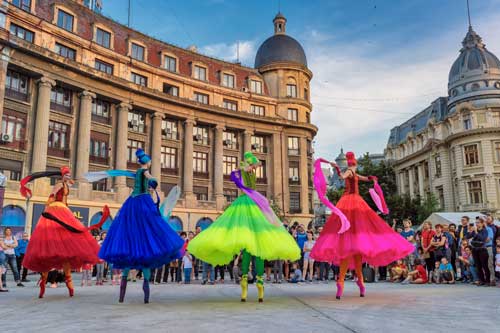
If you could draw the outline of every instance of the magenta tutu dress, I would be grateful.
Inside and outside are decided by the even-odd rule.
[[[350,222],[350,229],[341,234],[337,234],[340,228],[340,220],[336,215],[332,215],[326,223],[310,254],[313,259],[322,262],[328,262],[340,266],[341,261],[348,258],[348,266],[350,270],[355,268],[354,256],[361,255],[362,261],[374,266],[385,266],[398,259],[405,257],[414,251],[414,246],[391,228],[377,213],[372,210],[359,194],[358,187],[358,174],[346,179],[345,191],[336,207],[342,211]]]

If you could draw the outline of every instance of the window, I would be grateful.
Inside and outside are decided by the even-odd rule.
[[[255,115],[261,116],[265,116],[265,108],[263,106],[257,105],[253,105],[252,103],[251,107],[250,112],[251,113]]]
[[[194,100],[199,103],[206,104],[208,104],[209,98],[209,96],[208,95],[196,92],[194,94]]]
[[[464,115],[463,122],[464,130],[470,130],[472,127],[472,123],[470,115],[466,115],[465,117]]]
[[[141,133],[145,133],[145,120],[144,113],[143,113],[139,111],[132,111],[128,113],[128,128],[133,131]]]
[[[200,178],[208,178],[208,155],[207,153],[199,152],[194,152],[193,155],[193,168],[194,176]]]
[[[76,59],[76,50],[63,45],[58,43],[56,43],[55,46],[55,52],[64,57],[69,59],[74,60]]]
[[[238,103],[234,101],[225,99],[223,101],[223,108],[228,109],[233,111],[237,111],[238,107]]]
[[[92,190],[95,191],[99,191],[103,192],[107,191],[107,179],[105,179],[95,182],[92,183]]]
[[[133,72],[131,74],[131,81],[135,83],[136,84],[146,87],[147,85],[147,77],[141,75]]]
[[[300,152],[299,147],[299,138],[297,137],[288,137],[288,154],[291,155],[299,155]]]
[[[472,145],[464,146],[465,161],[465,165],[467,166],[471,166],[479,164],[479,155],[477,143]]]
[[[300,205],[300,192],[290,192],[290,213],[299,213],[301,212]]]
[[[266,182],[267,184],[266,160],[261,160],[261,165],[258,166],[256,170],[256,173],[257,183],[265,184]]]
[[[439,204],[440,209],[443,210],[445,207],[444,190],[442,186],[436,188],[437,192],[437,193]]]
[[[30,12],[31,8],[31,0],[13,0],[11,1],[12,5],[13,5],[25,11],[26,11]]]
[[[252,93],[261,94],[262,94],[262,82],[260,81],[254,80],[250,80],[250,90]]]
[[[288,111],[288,120],[294,121],[298,121],[298,110],[296,109],[289,108]]]
[[[195,65],[194,68],[194,78],[199,80],[206,81],[207,79],[207,77],[206,72],[207,72],[206,68],[199,66]]]
[[[111,75],[113,75],[114,67],[113,65],[97,59],[95,59],[95,65],[94,67],[95,69],[108,74]]]
[[[237,199],[238,197],[238,190],[236,189],[224,189],[223,192],[223,194],[226,199],[227,203],[231,203]]]
[[[287,95],[285,96],[295,98],[297,97],[297,86],[294,84],[287,84]]]
[[[99,28],[97,28],[96,31],[96,37],[95,39],[96,43],[102,46],[107,48],[111,48],[111,33]]]
[[[1,129],[0,133],[3,135],[8,135],[11,142],[7,144],[8,146],[20,149],[24,149],[25,130],[26,122],[26,115],[15,111],[8,110],[4,110],[4,113],[2,117]]]
[[[297,185],[300,184],[299,171],[299,162],[295,161],[290,161],[289,164],[289,183],[293,185]]]
[[[163,83],[163,92],[170,95],[179,97],[179,87],[167,83]]]
[[[68,125],[62,123],[51,121],[49,121],[49,130],[48,143],[49,153],[56,156],[63,157],[67,157],[67,151],[69,148],[69,139],[70,133]]]
[[[131,43],[131,56],[132,58],[140,61],[144,61],[145,55],[145,49],[144,47],[134,43]]]
[[[28,77],[24,75],[17,72],[11,70],[7,70],[5,88],[5,96],[21,100],[26,101],[28,97]]]
[[[178,140],[178,122],[174,120],[171,120],[165,119],[163,120],[162,121],[162,138],[167,139],[174,140]]]
[[[424,174],[424,179],[427,180],[429,179],[429,164],[426,160],[423,164]]]
[[[208,201],[208,188],[206,187],[194,186],[193,188],[193,192],[195,195],[197,200],[200,201]]]
[[[171,173],[177,174],[177,148],[161,146],[161,169],[167,173],[173,174]]]
[[[237,133],[229,131],[224,131],[223,134],[223,144],[225,148],[232,149],[238,149],[238,138]]]
[[[33,43],[34,39],[34,34],[33,32],[26,29],[15,24],[11,23],[10,26],[10,33],[14,35],[31,43]]]
[[[193,129],[193,136],[196,144],[207,145],[209,144],[208,128],[206,127],[198,126],[194,126]]]
[[[136,156],[135,154],[138,148],[139,148],[143,149],[144,145],[144,143],[140,141],[132,140],[128,140],[127,151],[128,155],[127,156],[127,161],[132,163],[136,162]]]
[[[72,91],[58,86],[52,88],[51,95],[51,109],[54,110],[67,113],[72,113]]]
[[[500,163],[500,142],[496,142],[494,143],[495,155],[495,159],[496,163]]]
[[[57,27],[58,26],[66,30],[71,32],[73,31],[74,19],[73,15],[70,14],[60,9],[58,11]]]
[[[304,88],[304,99],[307,100],[309,99],[308,89],[306,88]]]
[[[22,177],[22,162],[13,160],[6,159],[2,158],[1,160],[0,158],[0,172],[4,174],[7,178],[8,179],[14,181],[20,181]]]
[[[111,106],[109,102],[98,99],[93,99],[92,104],[92,120],[103,123],[108,124],[109,122],[110,114],[110,110]]]
[[[171,72],[176,72],[177,64],[177,59],[173,57],[165,55],[164,58],[164,68]]]
[[[251,139],[251,149],[255,152],[262,153],[266,153],[265,140],[266,139],[262,136],[254,135]]]
[[[238,165],[238,158],[234,156],[228,156],[224,155],[223,158],[223,174],[225,179],[229,179],[232,171],[237,169]]]
[[[469,192],[469,196],[470,204],[479,204],[483,203],[482,186],[481,181],[470,181],[472,182],[468,182]]]
[[[90,161],[94,163],[103,164],[108,164],[109,150],[109,137],[105,134],[95,132],[91,132],[90,147]]]
[[[311,117],[310,112],[306,112],[306,121],[307,123],[311,123]]]
[[[233,88],[235,87],[235,79],[234,75],[223,73],[222,78],[222,85],[226,87]]]
[[[436,172],[435,176],[438,178],[441,177],[441,171],[442,173],[441,166],[441,162],[440,155],[436,155],[435,158],[435,166]]]

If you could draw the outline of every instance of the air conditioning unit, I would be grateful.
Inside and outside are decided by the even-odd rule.
[[[245,92],[249,92],[249,91],[248,87],[242,87],[242,91]]]
[[[253,150],[257,150],[260,149],[260,145],[259,143],[255,143],[251,145],[251,146]]]
[[[294,182],[298,182],[299,181],[299,177],[297,176],[293,176],[289,179]]]
[[[196,141],[202,141],[202,136],[201,134],[198,134],[194,135],[195,142]]]
[[[8,134],[1,134],[1,138],[0,142],[1,141],[5,143],[11,143],[13,141],[13,137]]]
[[[233,142],[232,140],[228,139],[227,139],[223,141],[223,144],[226,146],[231,146]]]

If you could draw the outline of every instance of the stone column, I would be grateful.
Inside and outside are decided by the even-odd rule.
[[[418,188],[421,201],[424,201],[425,199],[424,177],[424,168],[423,164],[419,164],[417,168],[418,168]]]
[[[307,140],[305,137],[301,137],[299,146],[300,150],[300,162],[299,167],[300,177],[301,191],[300,197],[302,214],[309,214],[309,194],[308,176],[307,153]]]
[[[414,189],[414,178],[413,169],[411,168],[408,169],[409,181],[409,193],[411,198],[414,198],[415,194]]]
[[[11,50],[9,47],[5,46],[1,51],[0,56],[0,123],[1,123],[3,115],[4,102],[5,94],[5,87],[7,70],[8,64],[10,60],[10,54]]]
[[[156,178],[160,186],[161,183],[161,152],[162,140],[161,129],[163,116],[160,112],[156,112],[151,115],[152,119],[152,127],[151,150],[150,155],[152,159],[151,172],[152,176]]]
[[[89,168],[90,142],[91,119],[92,107],[92,99],[97,98],[94,93],[88,91],[84,91],[79,95],[80,99],[80,106],[78,122],[77,143],[77,147],[78,151],[76,155],[77,157],[75,176],[78,182],[79,192],[78,192],[80,199],[89,200],[91,196],[91,188],[89,183],[84,180],[84,174],[88,172]]]
[[[194,207],[196,204],[196,200],[193,191],[193,128],[195,121],[191,119],[187,119],[184,123],[185,126],[184,131],[184,159],[183,166],[184,164],[183,181],[183,191],[185,195],[186,203],[186,207]]]
[[[272,190],[273,198],[282,209],[284,209],[283,204],[283,185],[284,180],[282,176],[283,167],[282,162],[282,158],[281,139],[279,133],[273,133],[272,138],[271,146],[272,158],[272,179],[269,179],[272,185]]]
[[[251,139],[254,134],[255,133],[251,130],[248,130],[248,129],[244,131],[243,142],[243,153],[248,152],[246,151],[251,151]]]
[[[225,199],[223,193],[223,186],[224,182],[223,171],[223,133],[225,128],[222,124],[218,124],[215,128],[214,156],[214,186],[215,198],[217,210],[222,210],[225,204]]]
[[[36,107],[36,114],[32,158],[31,172],[45,171],[47,159],[48,137],[50,110],[50,103],[51,89],[56,83],[55,81],[46,77],[43,77],[37,81],[38,85],[38,97]]]
[[[115,154],[115,168],[119,170],[127,170],[127,156],[128,134],[128,112],[133,108],[130,104],[122,102],[118,105],[117,110],[117,116],[116,143],[114,148]],[[129,193],[129,190],[126,185],[126,177],[116,177],[115,183],[117,195],[117,200],[121,202],[126,199]]]
[[[399,172],[399,190],[401,195],[405,194],[405,174],[404,170]]]

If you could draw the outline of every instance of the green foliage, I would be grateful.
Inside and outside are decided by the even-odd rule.
[[[328,200],[334,204],[335,206],[337,203],[339,201],[344,192],[344,191],[343,187],[342,189],[335,189],[337,190],[332,189],[328,189],[326,196],[327,196]]]
[[[271,196],[269,202],[270,202],[270,206],[271,208],[279,219],[282,221],[283,221],[284,217],[283,211],[280,205],[279,204],[279,196]]]

